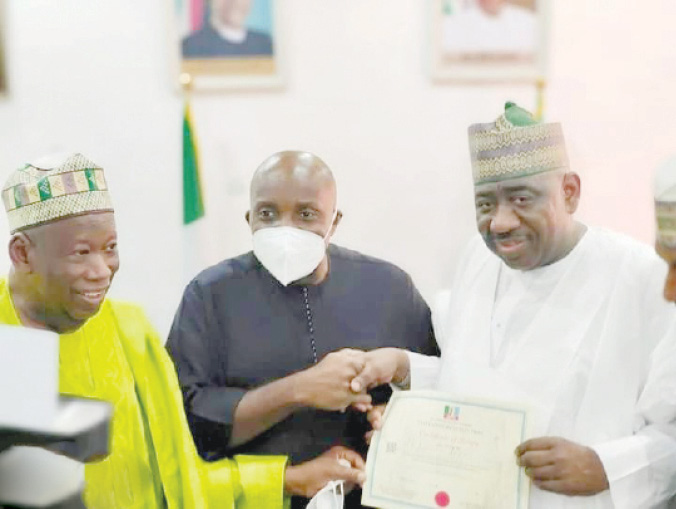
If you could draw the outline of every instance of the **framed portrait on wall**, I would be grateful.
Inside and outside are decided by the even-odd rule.
[[[177,40],[181,74],[190,76],[192,84],[197,88],[248,88],[277,87],[283,84],[280,63],[280,45],[274,0],[174,0]]]
[[[549,21],[548,8],[549,0],[429,0],[431,6],[430,23],[430,73],[433,80],[453,82],[534,82],[543,78],[546,71]]]

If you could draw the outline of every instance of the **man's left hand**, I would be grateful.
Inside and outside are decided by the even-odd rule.
[[[526,468],[526,473],[532,480],[535,485],[541,489],[572,496],[577,495],[593,495],[610,488],[603,465],[595,451],[590,448],[559,437],[541,437],[526,441],[517,447],[515,453],[517,457],[517,464]]]

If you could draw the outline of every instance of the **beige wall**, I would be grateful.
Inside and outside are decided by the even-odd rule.
[[[520,86],[459,87],[431,84],[425,73],[426,2],[419,0],[277,0],[286,52],[287,86],[283,91],[211,94],[194,99],[194,115],[200,140],[209,215],[204,227],[209,233],[204,259],[210,262],[248,250],[251,244],[243,215],[247,205],[247,182],[257,163],[274,151],[293,148],[315,151],[333,167],[339,182],[339,202],[346,217],[335,238],[338,243],[395,261],[410,272],[427,298],[449,283],[460,249],[474,231],[469,159],[465,136],[468,123],[494,120],[507,98],[532,108],[535,101],[533,88]],[[0,102],[0,166],[3,176],[27,159],[51,150],[78,149],[106,167],[118,210],[122,265],[114,294],[143,303],[162,332],[166,332],[185,281],[180,216],[180,139],[181,103],[170,82],[167,17],[168,0],[9,0],[8,66],[11,94]],[[627,0],[567,1],[554,2],[547,119],[563,121],[573,166],[583,174],[582,218],[592,223],[608,226],[649,242],[653,235],[650,181],[655,164],[676,150],[676,39],[670,22],[676,17],[676,3],[670,0],[631,1]]]

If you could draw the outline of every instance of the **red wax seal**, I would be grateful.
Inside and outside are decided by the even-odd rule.
[[[439,491],[435,496],[435,501],[438,507],[444,507],[448,506],[450,502],[450,498],[448,494],[444,491]]]

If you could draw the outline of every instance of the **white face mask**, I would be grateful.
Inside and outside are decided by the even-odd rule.
[[[302,229],[286,226],[263,228],[253,233],[253,250],[255,255],[261,263],[282,285],[286,286],[290,283],[309,275],[317,268],[325,256],[326,248],[326,239],[330,233],[337,213],[337,209],[328,232],[324,237]]]
[[[329,481],[329,483],[312,498],[307,506],[307,509],[343,509],[344,504],[343,481],[339,480],[340,481]]]

